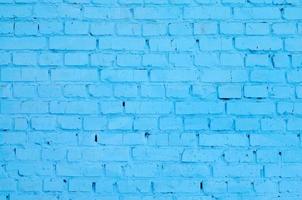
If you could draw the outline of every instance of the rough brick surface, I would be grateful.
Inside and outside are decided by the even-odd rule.
[[[0,0],[0,200],[176,200],[302,200],[302,195],[302,101],[302,0]]]

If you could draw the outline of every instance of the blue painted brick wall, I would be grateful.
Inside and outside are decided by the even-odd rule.
[[[302,69],[302,0],[0,0],[0,200],[302,200],[302,195]]]

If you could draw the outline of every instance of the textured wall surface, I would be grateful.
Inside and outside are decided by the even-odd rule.
[[[301,140],[302,122],[302,24],[302,0],[0,0],[0,200],[280,200],[302,200],[302,144]]]

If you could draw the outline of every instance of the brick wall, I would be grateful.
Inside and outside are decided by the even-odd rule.
[[[185,200],[302,200],[302,145],[301,141],[302,121],[302,23],[302,0],[0,0],[0,194],[0,200]]]

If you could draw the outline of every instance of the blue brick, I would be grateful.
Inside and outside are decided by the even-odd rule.
[[[46,48],[46,39],[41,37],[21,37],[17,38],[11,37],[2,37],[0,38],[0,42],[1,44],[0,49],[5,50],[22,50],[26,49],[29,50],[41,50]]]
[[[138,93],[138,86],[136,85],[115,85],[114,88],[114,95],[117,97],[136,97]]]
[[[114,23],[110,23],[106,22],[108,23],[104,22],[106,23],[94,23],[90,24],[90,33],[93,35],[113,35],[114,33]]]
[[[83,85],[74,85],[68,84],[70,85],[65,85],[63,88],[63,93],[65,97],[85,97],[87,96],[86,91],[86,87]]]
[[[230,8],[225,7],[221,7],[217,6],[218,7],[188,7],[184,9],[184,18],[187,19],[226,19],[230,17],[231,16],[231,12]]]
[[[14,84],[13,87],[13,96],[18,98],[19,97],[32,98],[36,96],[36,87],[33,85],[28,85]]]
[[[242,115],[263,115],[267,114],[267,115],[275,113],[275,107],[274,103],[270,102],[229,102],[231,103],[227,103],[227,111],[229,114]]]
[[[167,58],[165,55],[157,54],[145,54],[147,55],[143,55],[142,65],[143,64],[145,66],[150,66],[148,67],[155,66],[166,66],[168,65]]]
[[[256,8],[250,7],[251,8],[244,7],[234,8],[234,18],[236,19],[240,19],[244,20],[249,19],[271,19],[280,19],[281,17],[281,13],[279,9],[278,8],[270,7],[254,7]]]
[[[285,40],[285,50],[290,51],[300,51],[302,50],[301,46],[302,42],[301,38],[289,38]]]
[[[0,5],[0,16],[3,17],[9,18],[18,17],[27,17],[31,16],[32,9],[30,5],[15,5],[9,4],[7,5]]]
[[[50,103],[49,107],[50,113],[63,114],[61,113],[72,114],[94,114],[98,113],[98,105],[96,102],[90,101],[91,102],[83,101],[54,101]]]
[[[176,105],[176,114],[221,114],[225,112],[225,107],[224,103],[220,102],[201,102],[194,101],[190,102],[177,102]]]
[[[120,23],[116,25],[117,34],[123,36],[137,36],[141,34],[141,25],[136,23]]]
[[[62,179],[48,178],[50,179],[45,179],[43,182],[43,191],[48,192],[58,192],[63,191],[65,187],[63,186],[65,185]]]
[[[38,61],[41,66],[58,66],[63,64],[63,55],[58,53],[43,53],[39,55],[39,59],[38,60],[40,61]]]
[[[264,85],[246,85],[248,86],[244,86],[244,96],[248,98],[266,98],[268,95],[268,87]]]
[[[99,45],[98,48],[104,50],[120,50],[139,51],[143,51],[145,48],[145,40],[141,38],[127,37],[104,37],[97,40],[99,41]]]
[[[170,23],[168,29],[169,27],[169,34],[174,35],[190,35],[192,34],[193,26],[192,24],[188,23]]]
[[[68,116],[62,116],[57,118],[57,122],[59,127],[64,130],[76,130],[81,129],[82,125],[82,121],[80,117]]]
[[[247,23],[246,26],[246,34],[251,35],[265,35],[269,34],[270,30],[269,24],[267,23]]]
[[[10,22],[0,22],[0,33],[3,34],[12,34],[14,31],[14,24]]]
[[[173,117],[163,117],[165,118],[160,118],[159,121],[159,128],[162,130],[178,130],[182,129],[182,123],[183,123],[181,118]]]
[[[0,191],[3,192],[15,191],[16,189],[16,181],[12,180],[14,179],[6,178],[1,178],[0,181],[0,187],[1,185],[0,189],[1,187]]]
[[[65,23],[64,30],[66,34],[77,35],[86,35],[88,32],[89,28],[89,24],[87,22],[75,21],[68,21]]]
[[[236,130],[243,131],[251,131],[258,130],[259,128],[259,122],[257,118],[238,118],[237,120],[236,118],[235,124]]]
[[[125,108],[125,112],[127,113],[131,113],[136,114],[134,113],[141,114],[166,114],[171,113],[173,109],[173,105],[172,102],[164,101],[155,101],[151,102],[145,101],[138,102],[140,101],[128,101],[130,102],[126,102]]]
[[[241,87],[237,85],[226,85],[222,86],[219,86],[218,89],[218,97],[222,99],[228,99],[237,98],[241,98],[242,94],[241,95],[242,91],[241,93]]]
[[[130,130],[132,129],[133,119],[132,117],[113,117],[115,118],[111,118],[108,123],[108,129],[111,130]]]
[[[148,24],[147,22],[147,24],[143,24],[143,35],[147,36],[158,35],[164,35],[168,33],[166,32],[168,32],[166,27],[165,24],[153,23]]]
[[[194,33],[195,35],[216,34],[218,30],[218,26],[216,22],[208,22],[204,23],[194,23]]]
[[[31,125],[34,130],[55,130],[56,126],[56,122],[55,118],[45,117],[36,117],[31,119]]]
[[[67,53],[69,54],[65,54],[65,60],[64,58],[65,64],[65,65],[72,66],[83,66],[88,65],[89,60],[88,55],[89,54],[81,53]]]
[[[221,23],[220,24],[220,29],[221,33],[229,35],[229,34],[238,35],[243,34],[244,32],[244,24],[239,22],[223,22]]]
[[[181,10],[178,8],[166,8],[164,7],[160,8],[156,8],[148,7],[146,8],[138,8],[134,9],[134,18],[137,19],[177,19],[181,14]]]
[[[54,81],[96,81],[99,79],[98,76],[98,71],[94,69],[54,69],[52,70],[51,71],[51,79]]]
[[[87,50],[91,50],[96,49],[96,39],[95,39],[91,37],[74,37],[76,36],[70,37],[72,36],[68,37],[57,36],[55,37],[50,37],[49,40],[49,47],[50,49],[59,50],[82,50],[80,49]]]
[[[158,125],[157,118],[145,117],[138,117],[140,118],[135,118],[134,121],[134,129],[137,130],[148,130],[157,129]]]
[[[29,65],[33,66],[37,64],[37,55],[34,53],[16,53],[14,54],[13,55],[13,64],[16,65]]]
[[[281,50],[282,48],[282,41],[280,38],[264,36],[250,36],[248,37],[237,37],[235,40],[235,46],[240,50],[264,50]]]
[[[36,35],[38,31],[38,24],[34,22],[16,22],[15,25],[15,34],[18,35]]]
[[[54,34],[58,34],[63,33],[63,23],[55,21],[49,21],[45,22],[43,21],[39,23],[39,32],[43,34],[49,35]]]
[[[294,34],[296,31],[296,24],[292,23],[276,23],[272,25],[272,30],[274,34],[283,35],[290,34]]]

